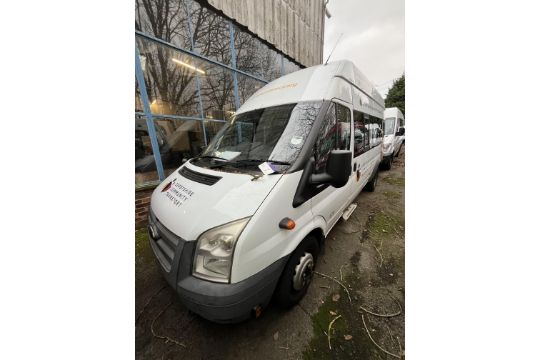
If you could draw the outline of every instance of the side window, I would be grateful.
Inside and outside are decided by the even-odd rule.
[[[363,114],[365,123],[369,131],[369,144],[368,148],[372,148],[380,144],[383,140],[384,133],[383,130],[383,120],[372,115]]]
[[[315,145],[314,154],[315,162],[314,173],[320,173],[324,172],[329,153],[336,147],[336,140],[337,126],[335,106],[333,102],[328,109],[322,126],[320,130],[318,138]]]
[[[380,118],[375,118],[376,120],[376,144],[380,144],[383,140],[384,133],[383,130],[383,120]]]
[[[373,118],[371,117],[367,114],[363,114],[364,120],[366,126],[368,131],[367,136],[368,140],[366,146],[366,150],[374,146],[374,136],[373,138],[374,133],[374,129]]]
[[[350,109],[340,104],[335,104],[336,110],[336,114],[338,127],[337,140],[337,149],[342,150],[350,150],[351,136],[351,118]]]
[[[314,173],[320,173],[324,172],[330,151],[335,149],[344,150],[349,150],[351,142],[351,118],[350,109],[340,104],[332,103],[331,104],[327,111],[324,121],[324,123],[320,131],[319,138],[317,139],[314,153],[315,161],[315,166]]]
[[[354,119],[354,157],[358,156],[365,152],[369,147],[369,133],[364,120],[364,114],[358,111],[354,111],[353,115]]]

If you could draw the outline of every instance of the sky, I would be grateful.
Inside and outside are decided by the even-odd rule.
[[[393,81],[405,72],[405,13],[404,0],[330,0],[327,7],[332,16],[325,19],[324,63],[342,32],[343,34],[329,61],[344,59],[351,60],[370,81],[376,85],[381,95],[385,96]]]

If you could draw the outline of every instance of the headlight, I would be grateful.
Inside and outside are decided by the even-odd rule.
[[[387,143],[383,144],[383,150],[386,151],[391,148],[392,143]]]
[[[233,255],[235,244],[237,240],[250,218],[248,217],[219,226],[209,230],[200,235],[198,239],[194,258],[193,269],[193,276],[207,280],[226,283],[229,282]]]

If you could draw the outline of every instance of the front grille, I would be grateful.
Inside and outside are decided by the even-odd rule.
[[[201,173],[191,170],[184,166],[179,170],[179,174],[192,181],[211,186],[212,185],[219,181],[222,177],[211,175]]]
[[[155,216],[152,212],[150,214],[152,222],[156,225],[159,235],[158,239],[151,239],[157,246],[155,247],[156,249],[155,253],[157,257],[164,269],[168,272],[170,271],[176,253],[181,253],[181,248],[184,242],[181,238],[177,236],[165,227]]]

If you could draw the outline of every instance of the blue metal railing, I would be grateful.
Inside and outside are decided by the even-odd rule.
[[[135,47],[136,78],[139,86],[143,107],[143,111],[135,111],[136,115],[145,116],[159,180],[162,181],[165,177],[154,123],[154,119],[190,120],[201,121],[205,146],[209,143],[204,122],[207,121],[223,123],[227,121],[223,119],[210,119],[205,117],[201,89],[201,81],[199,75],[196,73],[196,88],[198,100],[198,107],[199,117],[193,116],[153,114],[150,107],[150,103],[145,82],[143,70],[141,65],[139,49],[136,40]],[[188,29],[191,49],[182,48],[151,35],[135,29],[136,36],[159,44],[169,48],[189,55],[212,64],[231,71],[233,76],[234,96],[234,105],[237,111],[241,103],[239,94],[238,73],[261,82],[266,85],[269,81],[244,71],[237,68],[237,55],[234,42],[235,32],[235,26],[232,20],[228,20],[229,32],[230,39],[229,48],[231,59],[231,65],[224,64],[198,53],[195,49],[194,39],[191,21],[191,14],[187,10],[188,18]],[[281,62],[280,71],[281,75],[284,75],[284,58],[283,54],[279,53]]]

